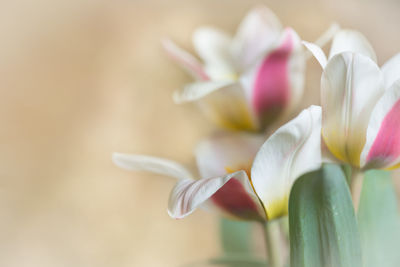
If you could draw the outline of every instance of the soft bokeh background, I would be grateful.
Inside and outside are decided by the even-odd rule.
[[[0,1],[0,266],[13,267],[58,266],[177,266],[211,257],[219,253],[217,218],[200,210],[181,222],[170,219],[166,212],[166,201],[174,180],[144,173],[131,173],[117,168],[111,163],[110,156],[113,151],[145,153],[167,157],[192,165],[192,150],[198,140],[214,129],[193,106],[175,106],[171,99],[171,92],[191,79],[166,58],[160,47],[159,39],[168,35],[187,49],[191,49],[190,38],[194,27],[210,23],[232,33],[247,10],[256,4],[266,4],[277,13],[284,25],[292,25],[305,40],[314,40],[332,21],[364,31],[376,49],[380,64],[400,50],[400,37],[398,30],[400,23],[400,3],[395,0],[307,0],[303,1],[211,0],[157,0],[75,1],[74,0]],[[303,106],[318,102],[319,71],[317,63],[310,61],[306,94]],[[262,242],[256,248],[262,250]]]

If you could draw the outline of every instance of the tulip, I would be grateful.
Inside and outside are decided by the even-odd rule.
[[[202,64],[193,56],[180,48],[170,40],[164,40],[163,45],[168,54],[194,77],[196,81],[184,87],[182,91],[175,92],[174,99],[176,103],[197,102],[208,117],[223,128],[248,131],[260,131],[283,115],[292,111],[299,101],[302,95],[304,82],[305,60],[300,38],[294,30],[290,28],[283,29],[278,19],[272,11],[265,7],[259,7],[250,11],[240,25],[234,38],[220,30],[209,27],[203,27],[196,30],[193,36],[193,41],[195,50],[203,62]]]
[[[179,179],[169,197],[168,212],[171,217],[179,219],[191,214],[198,207],[212,207],[230,217],[246,220],[264,221],[271,220],[286,215],[288,210],[288,198],[292,184],[299,177],[305,173],[319,168],[321,164],[321,146],[320,142],[321,122],[321,107],[312,106],[302,112],[295,118],[281,127],[264,142],[264,136],[242,133],[227,133],[214,136],[201,142],[196,149],[196,160],[201,179],[195,179],[195,175],[178,163],[168,160],[140,155],[131,155],[117,153],[113,155],[113,160],[116,165],[129,170],[145,170],[174,177]]]
[[[328,59],[319,47],[311,43],[304,42],[305,46],[313,53],[323,69],[321,81],[322,131],[323,139],[330,152],[339,160],[361,170],[374,169],[390,169],[398,167],[400,162],[400,54],[396,55],[380,68],[376,65],[376,56],[374,50],[367,40],[361,33],[351,30],[342,30],[337,33],[333,41],[331,50]]]

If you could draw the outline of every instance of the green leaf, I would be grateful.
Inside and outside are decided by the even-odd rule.
[[[400,266],[400,255],[398,247],[400,242],[400,219],[398,210],[396,194],[393,182],[390,176],[389,172],[383,171],[372,170],[365,173],[358,212],[358,219],[360,236],[362,243],[364,267],[374,267],[378,266],[391,267],[396,267]]]
[[[253,256],[238,256],[233,255],[229,256],[225,256],[212,259],[205,261],[203,261],[192,263],[187,264],[181,267],[202,267],[215,266],[236,267],[268,267],[268,265],[265,260],[260,259],[252,257]]]
[[[262,260],[251,257],[244,257],[242,256],[236,257],[232,255],[228,257],[226,257],[218,258],[210,260],[210,263],[214,265],[226,266],[233,267],[264,267],[268,266],[264,259]]]
[[[252,249],[251,250],[252,230],[252,223],[248,222],[240,221],[235,221],[224,218],[222,218],[220,224],[221,241],[224,253],[224,254],[229,255],[233,254],[238,255],[238,254],[243,255],[251,255]]]
[[[356,219],[350,194],[344,173],[339,166],[331,164],[326,164],[319,170],[304,175],[297,180],[292,189],[289,202],[289,221],[291,248],[291,267],[355,267],[362,266],[361,248]]]

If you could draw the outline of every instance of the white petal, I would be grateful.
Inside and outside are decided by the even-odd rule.
[[[173,218],[179,219],[191,214],[197,208],[203,204],[209,199],[212,204],[223,212],[240,219],[263,220],[264,212],[262,207],[250,184],[248,177],[244,171],[239,171],[219,177],[202,179],[195,181],[188,179],[179,181],[171,192],[168,207],[168,213]]]
[[[192,55],[186,51],[176,45],[175,43],[168,39],[162,40],[162,44],[165,50],[171,58],[175,61],[191,74],[195,79],[202,80],[208,80],[209,78],[205,72],[201,63]]]
[[[323,120],[322,133],[326,144],[332,153],[340,160],[351,164],[358,167],[359,165],[360,155],[365,142],[367,128],[371,112],[376,103],[383,93],[383,81],[381,72],[376,64],[369,58],[360,54],[356,54],[348,52],[337,55],[330,59],[323,72],[321,80],[321,101],[323,112]]]
[[[282,117],[288,116],[292,112],[297,109],[303,97],[305,81],[306,64],[306,60],[304,50],[301,43],[301,39],[293,29],[289,28],[286,31],[292,36],[293,48],[289,61],[289,72],[290,96],[288,105]]]
[[[325,54],[320,47],[314,44],[309,42],[303,41],[304,46],[310,51],[317,60],[323,69],[325,67],[327,63],[327,59]]]
[[[208,27],[203,27],[196,30],[193,35],[193,41],[195,49],[199,56],[202,58],[206,65],[206,69],[207,73],[211,76],[211,79],[215,79],[222,75],[222,76],[226,75],[231,76],[235,71],[233,64],[232,57],[230,53],[231,37],[222,31],[214,28]]]
[[[198,82],[187,85],[186,85],[182,91],[175,91],[173,97],[175,103],[179,104],[187,102],[196,101],[213,92],[217,90],[233,84],[232,82],[228,81],[211,81],[207,82]]]
[[[381,69],[383,73],[384,77],[385,87],[387,89],[391,87],[395,81],[396,81],[400,79],[400,53],[398,54],[397,54],[386,62],[382,67]]]
[[[344,52],[353,52],[362,54],[370,58],[375,62],[377,62],[377,60],[375,52],[368,40],[359,32],[354,30],[350,30],[346,29],[347,30],[341,30],[336,34],[332,43],[331,50],[330,49],[329,60],[335,55]]]
[[[271,10],[264,6],[260,6],[253,9],[248,13],[241,23],[235,36],[232,45],[232,52],[237,62],[236,63],[242,71],[246,70],[260,59],[267,52],[277,45],[282,28],[281,23],[274,13]]]
[[[117,153],[113,153],[112,158],[113,162],[118,166],[124,169],[129,170],[146,171],[167,176],[173,177],[178,179],[193,178],[193,174],[180,164],[170,160],[149,156],[143,155],[127,154]]]
[[[303,174],[319,168],[321,164],[321,108],[317,106],[312,106],[301,112],[297,117],[280,128],[263,144],[254,161],[251,173],[252,182],[255,190],[266,210],[268,219],[273,219],[287,214],[288,200],[291,187],[294,181]]]
[[[233,84],[229,84],[208,94],[197,102],[200,106],[205,114],[215,123],[220,126],[227,129],[234,130],[254,131],[258,130],[258,124],[249,102],[246,96],[243,87],[238,83]]]
[[[197,164],[201,177],[214,177],[223,175],[229,172],[233,172],[239,170],[250,170],[252,163],[257,152],[265,140],[267,138],[263,135],[249,134],[243,133],[223,132],[219,132],[200,142],[196,148],[196,158]]]
[[[374,108],[368,125],[366,142],[361,155],[361,167],[366,168],[372,168],[376,169],[381,168],[390,168],[399,163],[400,159],[400,81],[397,81],[386,91]]]

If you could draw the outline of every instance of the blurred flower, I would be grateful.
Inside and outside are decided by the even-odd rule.
[[[225,128],[237,130],[256,131],[262,130],[282,115],[288,113],[299,101],[303,92],[305,65],[305,59],[300,39],[294,30],[290,28],[283,29],[278,19],[272,11],[265,7],[259,7],[250,11],[239,26],[236,34],[233,38],[221,30],[209,27],[203,27],[196,30],[193,37],[194,48],[203,62],[202,64],[193,56],[179,47],[169,40],[163,40],[164,48],[173,59],[188,71],[197,81],[186,86],[183,90],[174,94],[174,100],[179,103],[196,101],[210,118],[219,125]]]
[[[186,168],[179,164],[168,160],[140,155],[131,155],[115,153],[113,157],[114,163],[123,168],[133,170],[145,170],[174,177],[180,179],[172,191],[169,200],[168,212],[172,218],[182,218],[188,215],[200,206],[213,207],[227,215],[238,219],[263,221],[273,219],[287,214],[289,193],[293,182],[301,175],[320,167],[321,161],[320,133],[321,129],[321,108],[316,106],[312,106],[301,112],[297,117],[280,128],[264,142],[264,136],[241,133],[227,133],[217,135],[200,143],[196,150],[196,159],[201,179],[196,179]]]
[[[383,65],[381,69],[377,66],[375,53],[368,41],[361,33],[351,30],[343,30],[337,33],[333,41],[328,60],[320,48],[312,43],[303,42],[314,55],[323,68],[321,83],[321,100],[323,113],[322,120],[322,135],[327,147],[336,158],[351,165],[362,169],[381,168],[394,168],[399,166],[400,160],[400,53],[395,56]]]

